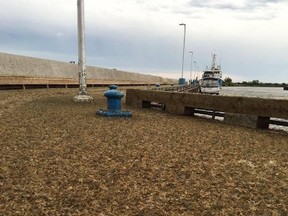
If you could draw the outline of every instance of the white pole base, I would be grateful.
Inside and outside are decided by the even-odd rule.
[[[93,98],[91,96],[87,95],[79,95],[81,94],[77,95],[72,99],[76,102],[92,102],[93,100]]]

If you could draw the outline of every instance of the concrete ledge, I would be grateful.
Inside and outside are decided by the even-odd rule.
[[[224,96],[183,93],[144,90],[136,89],[127,89],[126,94],[126,104],[129,106],[134,106],[139,108],[150,107],[149,103],[153,102],[165,104],[167,112],[175,114],[194,115],[195,109],[203,109],[215,111],[225,112],[224,118],[226,123],[249,126],[247,127],[267,128],[269,125],[269,121],[270,117],[288,119],[288,100],[265,99],[261,98],[234,97]]]
[[[232,113],[228,113],[226,112],[224,116],[224,122],[228,124],[243,126],[249,127],[251,128],[255,128],[268,129],[269,127],[269,117],[264,117],[252,115],[242,114]]]

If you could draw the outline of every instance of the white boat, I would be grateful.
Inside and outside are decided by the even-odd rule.
[[[212,61],[211,68],[204,71],[202,77],[199,81],[201,92],[201,93],[212,94],[216,94],[218,95],[220,90],[222,86],[222,75],[221,66],[216,64],[216,54],[212,54]]]

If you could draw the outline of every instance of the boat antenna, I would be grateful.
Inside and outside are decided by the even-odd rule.
[[[214,70],[216,69],[216,54],[214,53],[212,53],[212,62],[211,69],[213,72],[214,74]]]
[[[221,69],[221,66],[222,58],[220,57],[218,68]]]

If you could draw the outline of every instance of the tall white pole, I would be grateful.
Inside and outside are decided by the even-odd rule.
[[[190,79],[192,82],[192,72],[193,58],[193,51],[188,52],[191,54],[191,58],[190,69]]]
[[[195,67],[195,78],[198,79],[198,75],[197,66],[197,61],[194,61]]]
[[[183,48],[182,63],[182,69],[181,78],[183,78],[184,66],[184,62],[185,50],[185,46],[186,32],[186,24],[182,23],[178,25],[183,25],[184,27],[184,35],[183,44]]]
[[[78,9],[78,54],[79,62],[78,60],[79,74],[79,80],[80,78],[79,86],[80,84],[79,89],[81,93],[86,93],[86,79],[85,75],[86,65],[85,46],[85,30],[84,11],[84,0],[79,0],[77,1]]]
[[[77,24],[78,30],[78,60],[79,80],[79,93],[74,98],[75,101],[86,102],[94,101],[93,100],[93,98],[87,94],[86,74],[85,72],[86,70],[86,66],[85,45],[85,30],[84,9],[84,0],[77,0],[77,13],[78,17],[77,21],[78,25]]]

